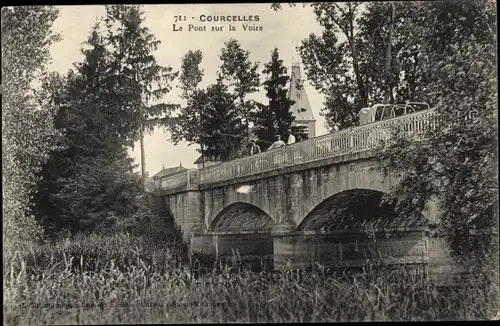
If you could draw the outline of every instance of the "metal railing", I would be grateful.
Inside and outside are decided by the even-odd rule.
[[[386,141],[390,139],[395,129],[399,129],[407,137],[422,135],[427,130],[437,128],[434,110],[430,109],[398,117],[352,128],[328,134],[262,153],[237,159],[201,169],[192,169],[161,178],[160,190],[186,190],[195,189],[200,184],[205,184],[229,180],[236,178],[248,176],[283,168],[317,161],[377,148],[382,141]]]

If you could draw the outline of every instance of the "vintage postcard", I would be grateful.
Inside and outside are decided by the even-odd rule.
[[[494,0],[468,1],[406,1],[275,3],[23,6],[2,7],[2,161],[4,285],[4,325],[155,323],[328,322],[498,319],[498,205],[497,10]]]

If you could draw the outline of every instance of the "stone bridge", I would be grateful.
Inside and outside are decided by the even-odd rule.
[[[307,268],[318,262],[327,266],[361,266],[374,259],[392,263],[418,263],[425,259],[427,248],[426,233],[428,222],[436,218],[436,210],[430,209],[421,216],[397,217],[392,206],[381,202],[382,195],[398,182],[398,176],[393,174],[385,175],[375,154],[382,142],[390,140],[396,130],[415,141],[420,141],[426,130],[437,127],[435,114],[431,109],[420,112],[328,134],[274,150],[201,169],[187,170],[156,181],[155,191],[164,211],[175,220],[193,251],[213,252],[220,256],[239,256],[255,263],[275,268],[286,266],[296,268]]]

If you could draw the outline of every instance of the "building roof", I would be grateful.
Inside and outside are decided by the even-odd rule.
[[[180,166],[169,168],[164,168],[159,172],[153,176],[153,179],[158,179],[163,177],[169,175],[179,172],[188,170],[181,165]]]
[[[213,156],[205,160],[205,162],[216,162],[221,161],[220,158],[215,158],[217,157]],[[199,164],[203,162],[202,158],[204,157],[201,154],[200,157],[193,163],[195,164]]]
[[[315,121],[314,115],[312,111],[310,103],[301,78],[300,64],[293,63],[292,67],[290,84],[289,93],[288,92],[289,98],[295,102],[291,109],[296,121]]]

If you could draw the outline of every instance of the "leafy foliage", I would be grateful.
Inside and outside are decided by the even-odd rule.
[[[290,80],[286,69],[283,65],[283,60],[279,58],[279,52],[276,47],[271,53],[271,61],[264,65],[263,74],[267,75],[266,81],[263,84],[266,91],[266,95],[269,100],[268,105],[258,104],[258,109],[254,116],[254,132],[258,139],[258,143],[261,148],[266,148],[275,141],[277,135],[285,136],[295,118],[292,116],[291,108],[293,101],[288,98],[286,87]]]
[[[343,4],[339,3],[313,3],[309,4],[315,12],[317,20],[324,30],[320,35],[312,34],[303,41],[299,49],[309,81],[326,97],[321,114],[325,116],[329,128],[346,128],[357,124],[357,114],[360,109],[384,101],[384,93],[388,90],[390,103],[421,102],[430,102],[430,93],[429,86],[433,81],[430,66],[434,59],[430,53],[438,53],[446,48],[447,44],[462,43],[464,38],[471,33],[471,29],[477,29],[476,37],[480,39],[492,34],[494,30],[495,16],[480,14],[480,7],[492,8],[493,4],[489,1],[435,1],[431,2],[377,2],[363,3],[351,2]],[[271,7],[275,10],[281,9],[281,5],[274,3]],[[391,23],[395,32],[390,36]],[[391,44],[390,57],[388,53],[388,44]],[[425,50],[424,47],[433,48],[432,52]],[[482,17],[475,22],[473,16]],[[417,27],[427,25],[427,30]],[[388,59],[390,63],[387,71]]]
[[[203,122],[201,119],[201,114],[204,109],[204,104],[201,100],[202,96],[198,89],[198,85],[202,81],[204,73],[200,67],[203,57],[203,53],[199,50],[189,51],[183,56],[181,68],[180,83],[179,87],[182,91],[181,97],[188,102],[187,106],[181,107],[180,112],[171,122],[168,126],[171,136],[171,140],[176,144],[182,140],[186,140],[191,144],[195,143],[201,145],[199,150],[202,154],[205,146],[202,127]]]
[[[345,4],[335,3],[312,3],[311,5],[323,30],[320,35],[311,34],[302,44],[299,49],[306,71],[307,76],[317,90],[326,96],[321,114],[325,116],[330,129],[345,128],[357,125],[359,109],[385,100],[384,95],[388,90],[390,102],[425,101],[425,90],[417,89],[427,82],[424,66],[425,60],[422,56],[418,42],[413,42],[414,38],[412,24],[427,11],[422,3],[382,2],[361,3],[351,2]],[[394,24],[394,35],[389,36],[390,23]],[[392,21],[391,8],[394,8],[395,15]],[[388,57],[388,47],[389,41],[392,49]],[[391,63],[387,71],[387,61],[389,57]],[[279,10],[281,6],[273,5],[274,10]]]
[[[172,139],[177,142],[181,139],[185,139],[189,143],[203,144],[202,154],[208,157],[213,157],[223,160],[229,160],[234,158],[239,147],[240,138],[236,136],[244,134],[245,127],[242,123],[235,102],[235,96],[229,92],[228,87],[220,81],[213,85],[209,85],[206,89],[196,90],[192,92],[187,104],[181,111],[172,130]]]
[[[180,87],[183,92],[182,96],[185,98],[189,98],[189,97],[197,88],[198,84],[202,81],[204,73],[199,67],[201,63],[203,58],[203,54],[199,49],[194,51],[188,51],[182,59],[181,73],[180,80]]]
[[[119,86],[118,93],[122,98],[123,102],[131,106],[129,122],[133,131],[131,141],[139,139],[141,148],[141,165],[143,188],[146,179],[145,154],[143,137],[145,133],[153,132],[155,127],[169,124],[169,116],[178,106],[170,104],[149,105],[150,100],[159,101],[171,88],[170,84],[178,75],[170,66],[166,67],[159,65],[152,52],[157,49],[161,42],[155,38],[148,28],[144,26],[144,13],[139,5],[126,6],[122,5],[106,6],[106,16],[104,20],[106,28],[106,41],[116,80]]]
[[[321,111],[326,118],[328,126],[333,129],[336,124],[342,129],[357,124],[357,113],[361,107],[366,107],[371,99],[367,86],[368,82],[364,65],[365,61],[364,48],[359,36],[356,19],[359,15],[361,4],[356,2],[347,3],[311,3],[319,23],[324,29],[320,36],[312,34],[305,40],[303,40],[299,49],[308,78],[316,89],[325,95],[325,108]],[[345,40],[339,39],[340,34]]]
[[[64,149],[52,153],[50,160],[41,172],[35,210],[36,215],[50,234],[66,229],[73,233],[98,229],[108,229],[127,220],[131,223],[141,218],[148,209],[142,198],[142,179],[133,173],[132,160],[128,157],[127,150],[144,128],[152,128],[153,122],[165,119],[161,115],[172,109],[168,104],[158,104],[147,107],[142,97],[159,97],[170,89],[167,82],[172,78],[169,69],[159,66],[150,51],[158,44],[142,23],[142,14],[138,6],[107,6],[106,27],[103,33],[98,25],[91,31],[86,47],[81,50],[85,57],[84,61],[75,65],[77,71],[70,71],[66,77],[47,84],[47,88],[52,90],[52,104],[56,112],[56,128],[65,134],[62,143]],[[160,88],[152,89],[153,83],[158,83]]]
[[[251,61],[249,57],[251,53],[243,49],[238,41],[234,39],[230,39],[222,50],[219,57],[222,62],[219,73],[218,79],[228,81],[230,86],[234,89],[234,93],[237,100],[237,107],[244,122],[247,135],[249,134],[249,124],[252,113],[255,112],[255,102],[246,99],[246,96],[257,91],[260,84],[259,75],[257,71],[259,64]]]
[[[248,124],[251,113],[255,105],[252,101],[245,100],[246,95],[257,90],[259,83],[259,77],[256,71],[258,65],[250,63],[248,51],[244,51],[236,40],[230,40],[221,51],[220,57],[222,61],[217,82],[203,89],[199,89],[198,85],[202,81],[203,73],[199,66],[203,57],[201,50],[190,51],[183,57],[180,81],[180,87],[183,92],[182,97],[187,100],[187,105],[181,109],[179,115],[173,120],[170,126],[172,140],[176,143],[185,139],[188,143],[200,145],[200,151],[203,156],[213,158],[217,160],[228,160],[233,159],[241,155],[242,145],[248,131]]]
[[[147,121],[171,112],[176,107],[167,105],[150,107],[146,104],[151,100],[159,100],[172,89],[170,84],[178,75],[170,66],[166,67],[159,65],[153,53],[161,43],[144,24],[144,13],[139,5],[112,5],[106,7],[106,16],[104,20],[106,29],[105,41],[110,57],[110,67],[115,74],[116,82],[119,86],[118,91],[124,103],[132,108],[131,113],[135,117],[129,122],[135,125],[130,129],[134,130],[133,140],[138,139],[140,130],[145,126]],[[150,129],[154,127],[149,124]]]
[[[498,219],[494,217],[498,191],[497,160],[497,114],[496,91],[497,87],[495,46],[496,36],[488,32],[492,18],[495,14],[488,1],[480,3],[438,3],[430,5],[430,9],[419,25],[414,25],[415,31],[427,40],[418,39],[425,55],[433,59],[428,61],[429,83],[426,88],[435,94],[431,99],[440,120],[440,127],[435,131],[429,132],[424,142],[417,142],[398,138],[381,151],[380,156],[384,163],[385,170],[397,172],[403,179],[387,199],[399,199],[397,210],[402,214],[420,213],[433,197],[440,200],[441,218],[437,229],[448,241],[455,255],[461,260],[471,260],[478,265],[489,261],[499,252],[491,233],[498,232]],[[437,17],[447,17],[446,24],[431,24]],[[463,24],[465,20],[472,24]]]
[[[48,153],[54,148],[59,135],[54,128],[52,119],[54,114],[47,102],[47,89],[36,84],[36,80],[46,80],[45,66],[50,58],[48,46],[59,40],[59,36],[51,31],[51,27],[58,14],[58,10],[52,7],[41,6],[35,7],[26,6],[20,7],[2,7],[2,167],[3,233],[6,249],[18,242],[25,242],[41,237],[41,231],[29,213],[32,194],[37,180],[36,175],[42,165],[48,158]]]

